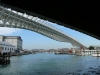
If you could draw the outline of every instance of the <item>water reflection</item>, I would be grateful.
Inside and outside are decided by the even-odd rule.
[[[52,53],[36,53],[38,54],[34,54],[19,56],[15,56],[11,57],[11,63],[9,65],[5,66],[0,66],[0,75],[67,75],[71,73],[78,73],[83,72],[81,73],[86,73],[86,72],[91,70],[92,67],[93,69],[98,67],[99,66],[100,58],[98,57],[87,56],[83,56],[67,55],[56,55]]]

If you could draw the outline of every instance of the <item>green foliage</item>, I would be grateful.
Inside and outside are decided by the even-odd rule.
[[[94,48],[95,47],[91,46],[90,45],[89,50],[93,50]]]

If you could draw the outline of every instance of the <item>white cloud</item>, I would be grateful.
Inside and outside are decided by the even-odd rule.
[[[15,33],[19,33],[21,30],[22,29],[10,28],[4,27],[0,27],[0,35],[11,34]]]

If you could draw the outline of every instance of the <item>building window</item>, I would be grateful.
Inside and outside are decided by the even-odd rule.
[[[6,51],[6,48],[5,49]]]
[[[8,49],[9,51],[9,48]]]

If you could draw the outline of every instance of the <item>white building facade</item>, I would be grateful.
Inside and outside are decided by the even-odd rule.
[[[13,45],[14,47],[15,45],[15,50],[20,50],[18,51],[22,50],[22,40],[20,36],[5,36],[1,35],[0,37],[0,41],[8,42],[9,43]]]
[[[90,50],[86,49],[88,50],[83,50],[81,51],[82,55],[89,55],[97,53],[100,53],[100,50]]]
[[[8,52],[15,52],[15,46],[12,45],[12,44],[2,41],[0,41],[0,48],[2,48],[1,51],[1,53]]]

